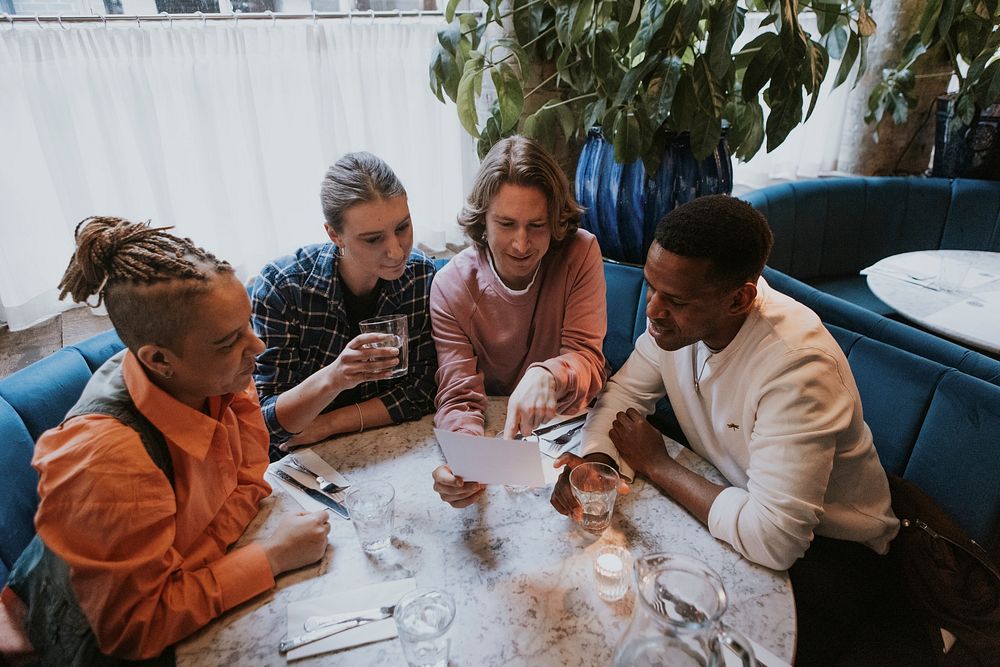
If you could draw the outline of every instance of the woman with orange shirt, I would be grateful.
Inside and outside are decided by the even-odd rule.
[[[250,327],[250,301],[229,265],[189,242],[154,228],[114,218],[90,218],[77,229],[77,248],[59,287],[80,303],[96,293],[127,348],[107,361],[96,373],[63,423],[39,438],[32,463],[39,473],[40,502],[35,519],[37,536],[15,565],[3,597],[8,617],[20,618],[33,645],[45,664],[104,664],[110,659],[136,660],[157,657],[221,613],[273,587],[276,575],[318,561],[326,550],[329,527],[325,512],[303,513],[284,520],[267,539],[230,550],[257,513],[259,501],[271,493],[263,475],[268,462],[268,437],[251,377],[262,343]]]

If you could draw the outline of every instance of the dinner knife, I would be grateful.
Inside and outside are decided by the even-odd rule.
[[[576,416],[554,424],[536,429],[532,433],[532,435],[542,435],[568,425],[583,421],[586,419],[588,413],[586,412]]]
[[[270,472],[280,479],[294,486],[302,491],[311,498],[323,504],[344,518],[349,519],[349,512],[342,504],[318,490],[308,487],[297,479],[277,468],[273,468]]]
[[[280,642],[278,647],[279,653],[283,653],[330,636],[370,623],[384,620],[391,617],[395,606],[376,608],[358,613],[352,617],[333,623],[290,639],[285,639]]]

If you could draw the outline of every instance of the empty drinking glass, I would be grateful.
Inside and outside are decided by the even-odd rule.
[[[579,465],[570,472],[570,484],[574,495],[583,509],[583,516],[580,522],[581,527],[588,532],[599,535],[609,526],[617,494],[619,475],[613,467],[602,463],[588,462]]]
[[[399,359],[397,364],[393,369],[391,377],[399,377],[408,373],[408,327],[406,315],[401,314],[367,319],[360,322],[359,326],[362,333],[381,333],[394,337],[389,341],[371,345],[371,347],[397,347],[399,351]]]
[[[443,590],[431,588],[417,588],[404,595],[396,605],[394,617],[405,658],[411,667],[446,667],[449,659],[450,640],[447,635],[455,616],[455,602],[451,595]]]
[[[394,488],[386,481],[373,481],[352,487],[346,494],[345,503],[358,536],[363,550],[367,552],[375,552],[388,546],[391,540],[393,525]]]

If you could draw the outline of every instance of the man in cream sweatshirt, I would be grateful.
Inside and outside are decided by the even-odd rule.
[[[627,362],[611,380],[590,413],[583,435],[584,458],[614,464],[627,480],[640,474],[706,525],[713,536],[724,541],[749,560],[774,569],[789,569],[820,541],[832,562],[857,560],[860,568],[880,569],[899,524],[890,507],[888,483],[863,416],[859,393],[845,355],[813,311],[769,287],[761,275],[773,241],[765,217],[742,201],[721,195],[702,197],[669,213],[659,224],[645,264],[648,325]],[[667,454],[662,437],[645,419],[665,394],[692,449],[718,468],[730,485],[714,484],[678,464]],[[569,454],[556,464],[566,466],[551,501],[560,513],[575,515],[581,511],[568,486],[568,471],[582,460]]]

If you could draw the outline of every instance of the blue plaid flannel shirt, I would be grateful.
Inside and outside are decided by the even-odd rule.
[[[276,418],[276,401],[280,394],[294,387],[320,369],[332,363],[352,338],[333,243],[307,246],[264,267],[251,288],[253,328],[267,347],[258,357],[254,376],[264,418],[274,445],[288,440],[293,434],[285,430]],[[418,419],[433,410],[436,385],[434,378],[437,366],[435,346],[432,338],[429,305],[430,286],[435,270],[433,262],[419,251],[413,251],[400,278],[391,282],[379,281],[382,288],[376,307],[377,315],[407,314],[410,335],[408,374],[399,378],[365,383],[359,386],[362,401],[377,397],[383,402],[394,423]]]

